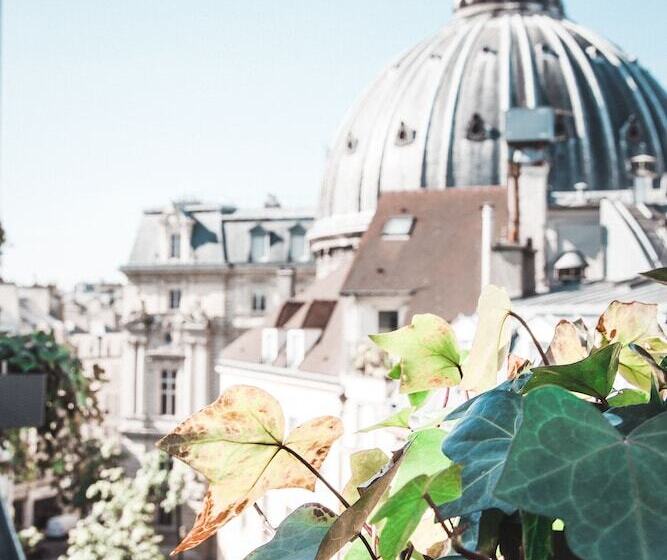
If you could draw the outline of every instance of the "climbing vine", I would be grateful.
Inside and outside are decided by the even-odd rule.
[[[228,389],[215,402],[185,421],[159,443],[160,448],[191,466],[210,482],[203,508],[190,532],[173,552],[183,552],[198,546],[233,518],[253,506],[269,490],[298,487],[313,490],[318,480],[339,500],[342,509],[338,514],[319,504],[303,504],[282,522],[269,542],[250,554],[245,560],[327,560],[342,552],[347,560],[425,560],[439,558],[482,560],[650,560],[667,557],[667,540],[663,535],[667,522],[667,406],[665,402],[667,339],[658,320],[657,305],[612,302],[591,333],[581,321],[557,324],[550,348],[542,348],[534,336],[541,364],[508,355],[511,321],[528,330],[528,324],[513,309],[505,291],[492,286],[483,289],[478,308],[479,325],[469,352],[461,348],[449,323],[433,315],[417,315],[409,326],[370,338],[397,361],[390,374],[407,398],[406,407],[371,429],[403,429],[405,443],[389,456],[379,449],[360,451],[350,457],[352,479],[340,493],[319,471],[333,443],[342,435],[342,421],[333,417],[318,417],[286,433],[282,408],[272,396],[255,387],[238,386]],[[472,397],[454,409],[446,403],[432,415],[417,414],[457,387]],[[664,269],[650,275],[659,281],[667,280]],[[501,371],[508,377],[499,385]]]

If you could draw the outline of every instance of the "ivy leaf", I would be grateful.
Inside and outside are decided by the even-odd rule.
[[[388,463],[390,459],[382,450],[376,448],[374,449],[366,450],[355,453],[350,456],[350,461],[351,477],[344,489],[342,495],[351,505],[360,498],[358,488],[373,478]]]
[[[521,511],[523,549],[525,560],[550,560],[553,556],[553,532],[552,527],[554,520],[549,518]]]
[[[547,351],[547,356],[549,363],[554,365],[571,364],[585,359],[589,354],[586,342],[586,332],[582,330],[582,326],[562,319],[558,324],[555,330],[554,336]]]
[[[410,418],[414,411],[414,407],[408,407],[400,410],[394,414],[378,423],[363,429],[359,430],[359,433],[366,433],[385,428],[401,428],[410,429]]]
[[[408,482],[381,507],[371,521],[374,525],[385,519],[386,521],[380,536],[380,555],[385,560],[394,560],[405,547],[429,507],[426,497],[427,495],[438,505],[458,498],[461,494],[461,473],[459,465],[453,465],[445,470],[431,477],[422,475]]]
[[[511,303],[509,297],[504,289],[489,285],[484,288],[479,298],[477,310],[478,318],[478,326],[475,334],[470,352],[463,365],[463,372],[462,389],[480,392],[486,391],[496,386],[497,382],[497,374],[503,364],[509,343],[509,329],[507,323],[507,319],[511,310]]]
[[[576,363],[565,365],[537,367],[532,369],[533,375],[524,388],[525,393],[545,385],[556,385],[577,393],[588,395],[601,399],[605,399],[611,391],[618,371],[620,353],[622,348],[621,343],[616,343],[597,350],[583,360]]]
[[[499,509],[508,514],[517,509],[511,504],[494,496],[494,490],[506,460],[512,440],[522,417],[522,397],[513,392],[494,390],[480,396],[444,441],[443,452],[454,462],[463,466],[462,477],[463,490],[461,498],[442,507],[440,512],[445,518],[455,517],[493,508]]]
[[[361,540],[357,539],[351,545],[347,550],[344,557],[344,560],[372,560],[370,554]]]
[[[597,330],[602,336],[604,345],[619,342],[624,346],[620,358],[620,373],[628,382],[645,391],[650,392],[652,370],[648,363],[629,348],[631,344],[642,347],[652,355],[661,358],[667,354],[667,341],[657,319],[658,305],[635,302],[631,303],[622,303],[614,300],[600,318],[597,325]]]
[[[644,404],[616,407],[612,408],[604,413],[605,418],[618,430],[625,436],[650,419],[667,411],[667,403],[663,402],[655,385],[653,385],[648,403]]]
[[[400,468],[392,485],[392,494],[408,482],[421,475],[431,476],[450,466],[451,460],[442,453],[442,445],[447,433],[435,427],[417,432],[411,436]]]
[[[665,366],[665,361],[667,358],[664,358],[659,365],[651,354],[644,348],[634,343],[629,345],[629,349],[643,358],[648,364],[654,376],[655,380],[658,384],[659,388],[667,388],[667,370]]]
[[[374,335],[370,337],[378,346],[390,354],[401,358],[401,392],[407,394],[456,385],[460,382],[460,354],[453,329],[445,320],[431,314],[414,315],[411,325],[393,332]]]
[[[481,552],[490,556],[495,556],[498,546],[502,521],[508,517],[501,511],[497,509],[491,509],[460,517],[458,525],[458,529],[463,531],[461,536],[463,546],[469,550],[473,550]]]
[[[532,373],[530,372],[520,374],[517,378],[508,380],[497,386],[494,390],[499,391],[506,391],[521,394],[525,386],[532,377]],[[473,404],[478,400],[483,398],[490,392],[486,392],[466,401],[445,417],[444,421],[453,421],[462,418]]]
[[[408,398],[411,405],[417,410],[423,406],[431,395],[431,391],[423,391],[421,392],[408,394]]]
[[[667,487],[663,480],[667,467],[667,414],[661,414],[649,420],[626,436],[614,429],[597,409],[561,388],[551,386],[537,389],[525,397],[523,422],[515,438],[502,476],[496,488],[496,495],[524,510],[536,514],[564,520],[568,545],[576,555],[587,560],[650,560],[667,557],[667,541],[664,537],[664,528],[667,524]]]
[[[194,548],[210,537],[222,526],[254,503],[269,489],[302,488],[314,490],[316,478],[306,467],[287,451],[287,447],[298,454],[314,468],[319,469],[333,444],[342,434],[342,422],[335,417],[321,417],[299,426],[285,440],[284,433],[284,417],[279,403],[267,393],[255,387],[237,385],[227,390],[213,403],[187,419],[157,444],[159,448],[188,464],[207,478],[211,483],[204,499],[203,509],[199,514],[191,531],[173,552],[178,553]]]
[[[390,464],[372,481],[364,488],[359,488],[360,498],[342,513],[334,523],[320,545],[315,560],[328,560],[339,552],[353,539],[359,534],[371,514],[387,491],[399,468],[404,455],[405,447],[395,453]]]
[[[400,380],[401,376],[401,365],[399,361],[387,374],[388,379],[396,380]]]
[[[647,272],[641,273],[641,275],[654,281],[667,285],[667,268],[659,268]]]
[[[608,403],[610,407],[622,407],[642,404],[646,404],[649,399],[648,395],[643,391],[632,389],[623,389],[616,394],[608,399]]]
[[[321,542],[336,519],[336,514],[320,504],[307,504],[298,508],[285,519],[277,529],[275,535],[270,541],[247,556],[245,560],[313,560],[316,554]]]

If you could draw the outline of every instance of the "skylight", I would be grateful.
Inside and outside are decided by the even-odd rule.
[[[386,221],[381,234],[386,238],[401,239],[409,237],[414,229],[415,219],[412,215],[402,215],[391,217]]]

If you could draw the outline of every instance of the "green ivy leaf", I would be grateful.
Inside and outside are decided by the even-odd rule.
[[[401,365],[399,361],[387,374],[388,379],[396,380],[400,380],[401,376]]]
[[[524,392],[527,393],[541,386],[548,385],[556,385],[572,391],[602,399],[606,398],[612,390],[619,364],[619,357],[622,347],[621,343],[615,343],[594,352],[583,360],[573,364],[554,366],[537,367],[532,369],[533,375],[524,388]]]
[[[300,507],[292,513],[281,523],[271,541],[256,550],[247,556],[245,560],[313,560],[323,539],[336,519],[336,514],[320,504],[307,504]]]
[[[568,543],[575,554],[587,560],[653,560],[667,556],[667,541],[664,537],[664,529],[667,524],[667,487],[663,479],[667,466],[667,414],[661,414],[649,420],[625,437],[612,427],[596,408],[559,387],[541,387],[525,397],[523,422],[515,438],[501,478],[496,488],[496,495],[525,511],[564,520]]]
[[[401,392],[407,394],[433,389],[458,385],[461,379],[460,370],[460,354],[453,329],[445,320],[431,314],[414,315],[411,325],[389,333],[373,335],[369,337],[381,348],[392,355],[401,357]]]
[[[554,520],[550,518],[537,515],[522,511],[521,514],[524,560],[550,560],[553,556],[553,532],[552,528]]]
[[[430,391],[423,391],[421,392],[408,394],[408,398],[411,405],[416,409],[420,408],[427,402],[429,397],[430,397],[431,393]]]
[[[408,482],[382,506],[371,520],[373,524],[386,520],[380,536],[380,554],[384,560],[393,560],[406,547],[411,536],[417,528],[429,505],[425,498],[428,494],[435,504],[441,504],[458,498],[461,494],[461,473],[459,465],[453,465],[445,470],[431,477],[422,475]]]
[[[442,445],[447,433],[440,429],[433,428],[417,432],[411,435],[401,466],[392,484],[392,493],[399,489],[409,481],[421,475],[431,476],[450,466],[451,460],[442,453]]]
[[[333,524],[320,545],[315,560],[328,560],[337,554],[351,541],[359,534],[371,514],[387,491],[399,468],[404,455],[405,447],[394,454],[391,462],[380,475],[379,475],[364,488],[359,488],[360,499],[344,511]]]
[[[532,377],[532,373],[530,372],[520,374],[516,379],[506,381],[497,386],[494,390],[499,391],[504,391],[513,392],[517,394],[521,394],[525,386]],[[485,392],[468,400],[454,410],[445,417],[444,421],[453,421],[462,418],[473,404],[478,400],[484,398],[489,392]]]
[[[400,410],[394,414],[378,423],[358,431],[361,433],[366,433],[385,428],[400,428],[409,429],[410,425],[409,421],[411,416],[414,411],[414,407],[408,407]]]
[[[659,268],[647,272],[641,273],[641,275],[654,281],[667,285],[667,268]]]
[[[649,401],[645,404],[615,407],[604,413],[605,418],[624,435],[628,434],[650,419],[667,411],[667,405],[661,398],[657,388],[653,385],[651,392]]]
[[[622,407],[641,404],[646,404],[650,398],[644,391],[633,389],[623,389],[607,400],[610,407]]]
[[[443,452],[454,462],[463,466],[462,476],[463,490],[461,498],[444,506],[441,510],[441,514],[448,518],[472,513],[487,509],[496,508],[511,514],[516,508],[510,503],[495,497],[494,490],[506,460],[512,441],[522,417],[522,397],[514,392],[495,390],[480,396],[444,441]]]

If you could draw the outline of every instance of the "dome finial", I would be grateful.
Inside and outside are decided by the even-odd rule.
[[[561,16],[564,13],[562,0],[454,0],[454,10],[457,12],[462,10],[475,9],[484,11],[493,9],[498,10],[515,8],[516,9],[530,9],[547,11]]]

